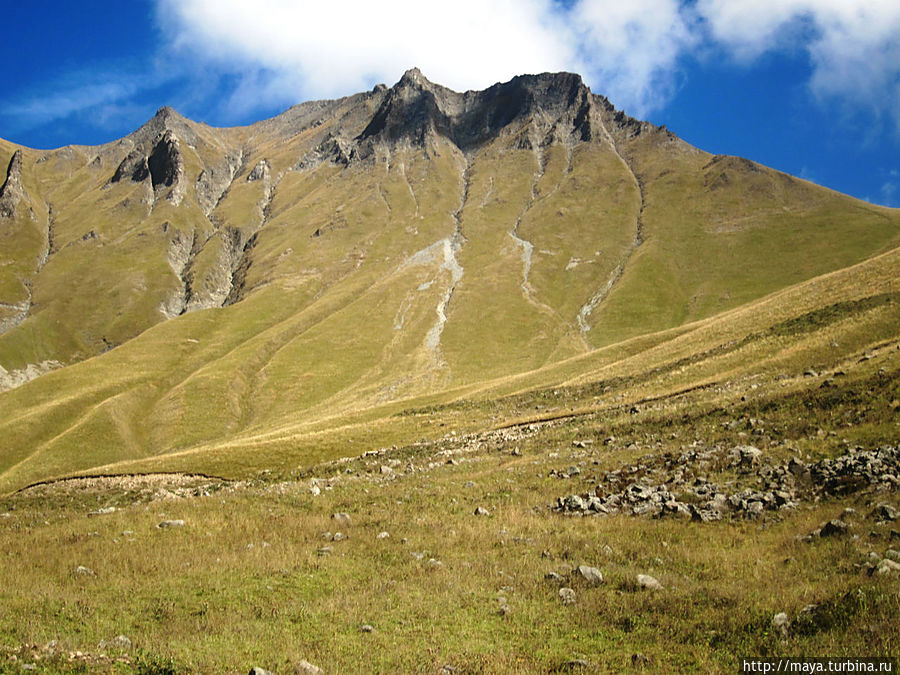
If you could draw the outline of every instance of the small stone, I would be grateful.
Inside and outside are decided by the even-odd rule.
[[[98,647],[101,651],[111,649],[127,651],[132,649],[132,641],[126,636],[121,634],[108,641],[104,640],[99,643]]]
[[[570,670],[588,668],[590,664],[584,659],[574,658],[569,660],[566,664],[566,668]]]
[[[385,465],[381,465],[380,468],[380,474],[390,476],[394,475],[394,471],[392,467]]]
[[[873,511],[873,515],[877,521],[893,521],[900,518],[900,511],[890,504],[883,503],[878,505],[877,505]]]
[[[847,533],[849,529],[849,525],[843,521],[838,519],[834,519],[824,524],[820,532],[819,537],[825,537],[843,535]]]
[[[887,549],[885,552],[883,557],[894,561],[900,563],[900,550],[892,549]]]
[[[490,512],[485,508],[480,506],[475,509],[474,514],[474,515],[479,516],[490,516]]]
[[[376,539],[382,540],[390,537],[389,533],[385,531],[381,531],[383,532],[379,532],[376,536]]]
[[[337,542],[342,541],[348,539],[348,536],[340,532],[336,532],[333,536],[332,541]]]
[[[102,515],[113,513],[117,510],[115,506],[109,506],[111,507],[106,507],[95,510],[88,513],[88,517],[92,517]]]
[[[878,564],[877,572],[879,575],[894,574],[900,574],[900,564],[894,560],[886,558]]]
[[[636,578],[637,583],[640,588],[653,591],[660,591],[664,589],[661,583],[655,578],[649,575],[642,574],[638,574]]]
[[[586,582],[591,585],[599,585],[603,583],[603,578],[602,574],[598,568],[586,565],[579,565],[576,570],[576,573]]]
[[[427,568],[433,569],[437,569],[443,566],[442,562],[437,560],[431,557],[425,564]]]
[[[272,672],[259,667],[254,667],[249,671],[249,675],[275,675]]]
[[[329,555],[333,552],[333,547],[329,546],[325,546],[320,548],[316,551],[317,555],[321,557]]]
[[[75,572],[76,575],[87,576],[96,576],[95,572],[91,569],[85,566],[80,565],[76,567]]]
[[[294,672],[298,675],[323,675],[324,671],[320,668],[310,663],[303,658],[297,665]]]
[[[790,621],[788,616],[785,612],[781,612],[774,615],[772,622],[773,627],[779,630],[783,636],[787,637],[790,626]]]
[[[632,667],[638,669],[643,669],[650,665],[650,658],[645,655],[641,653],[632,654],[631,659]]]
[[[557,573],[553,571],[547,573],[544,577],[544,579],[552,582],[561,584],[565,581],[564,577]]]
[[[576,594],[574,590],[568,587],[564,587],[559,589],[558,595],[563,605],[571,605],[575,603],[576,598]]]
[[[476,486],[476,482],[470,480],[465,483],[463,487],[466,488],[472,488]]]
[[[365,624],[360,627],[360,631],[364,633],[371,633],[375,630],[373,626],[368,624]]]
[[[339,523],[344,523],[349,524],[351,520],[351,516],[349,514],[342,512],[339,512],[332,514],[331,519]]]
[[[157,528],[161,529],[182,527],[185,525],[185,521],[181,519],[175,520],[166,520],[158,523]]]
[[[425,554],[422,552],[413,551],[412,553],[411,551],[411,556],[420,561],[424,559]]]
[[[319,486],[314,484],[309,489],[309,493],[314,496],[316,496],[320,495],[321,491],[320,487]]]

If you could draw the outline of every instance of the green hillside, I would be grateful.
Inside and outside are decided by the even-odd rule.
[[[442,424],[472,429],[493,418],[395,417],[401,410],[603,377],[604,368],[658,367],[669,359],[720,346],[737,316],[754,316],[737,341],[769,325],[769,307],[784,301],[788,317],[842,301],[895,292],[900,212],[871,205],[738,158],[710,156],[660,128],[628,118],[569,74],[524,76],[481,92],[456,94],[411,71],[397,85],[334,101],[302,104],[273,119],[238,129],[211,129],[165,109],[129,137],[100,147],[69,147],[47,152],[23,149],[9,169],[8,213],[0,215],[0,366],[11,374],[64,365],[0,396],[0,492],[75,472],[189,469],[230,475],[272,466],[282,469],[443,432]],[[881,339],[896,337],[895,304],[871,310]],[[693,373],[651,381],[657,387],[688,386],[710,376]],[[749,342],[728,368],[760,367]],[[16,148],[4,142],[0,154],[4,166]],[[873,285],[857,288],[860,273],[873,275]],[[828,275],[841,270],[843,282],[831,289]]]

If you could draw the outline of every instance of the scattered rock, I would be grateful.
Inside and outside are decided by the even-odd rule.
[[[360,631],[364,633],[371,633],[375,630],[373,626],[368,624],[365,624],[360,627]]]
[[[479,516],[490,516],[490,512],[485,508],[480,506],[475,509],[474,514],[474,515]]]
[[[603,576],[599,569],[586,565],[579,565],[576,569],[577,576],[591,585],[599,585],[603,583]]]
[[[297,665],[295,669],[296,675],[323,675],[324,671],[320,668],[310,663],[303,658]]]
[[[900,574],[900,564],[894,560],[886,558],[881,560],[876,571],[878,575],[893,574]]]
[[[324,546],[316,550],[318,556],[322,557],[330,555],[333,551],[333,547],[329,546]]]
[[[99,643],[98,647],[101,651],[112,649],[124,651],[130,651],[133,646],[132,641],[126,636],[121,634],[108,641],[104,640]]]
[[[331,519],[339,523],[343,523],[348,524],[351,522],[351,517],[349,514],[342,512],[339,512],[332,514]]]
[[[425,566],[431,569],[437,569],[443,566],[442,562],[432,558],[425,562]]]
[[[573,658],[568,661],[565,665],[566,670],[578,670],[591,667],[588,661],[584,659],[578,658]]]
[[[824,524],[821,529],[819,535],[821,537],[838,536],[847,534],[849,530],[849,525],[840,519],[834,519]]]
[[[80,565],[75,568],[75,574],[82,576],[96,576],[95,572],[91,569],[85,566]]]
[[[337,542],[342,541],[348,539],[348,536],[340,532],[336,532],[332,537],[332,541]]]
[[[653,591],[660,591],[664,589],[661,583],[655,578],[649,575],[642,574],[638,574],[636,578],[637,583],[640,588]]]
[[[900,511],[890,504],[883,503],[876,506],[872,513],[874,518],[879,521],[893,521],[900,518]]]
[[[111,507],[106,507],[95,510],[88,513],[88,517],[93,517],[113,513],[117,510],[115,506],[109,506]]]
[[[773,627],[777,629],[785,637],[787,637],[790,629],[790,621],[788,616],[785,612],[781,612],[774,615],[772,622]]]
[[[157,528],[161,529],[172,528],[176,528],[185,526],[185,521],[181,519],[174,520],[166,520],[158,523]]]
[[[379,532],[376,536],[376,539],[381,540],[391,537],[389,533],[385,531],[381,531],[383,532]]]
[[[649,657],[641,653],[636,653],[631,655],[631,663],[633,668],[639,669],[643,669],[650,666],[651,661]]]
[[[254,667],[249,671],[249,675],[275,675],[272,672],[259,667]]]
[[[564,587],[559,589],[558,595],[563,605],[571,605],[575,603],[576,598],[576,594],[574,590],[568,587]]]
[[[550,571],[543,577],[547,580],[558,584],[562,584],[565,580],[565,578],[559,574],[553,571]]]
[[[894,561],[900,563],[900,551],[893,549],[889,549],[885,551],[885,552],[883,557]]]
[[[585,494],[572,494],[558,499],[554,507],[558,512],[584,516],[601,516],[617,514],[658,517],[689,517],[702,522],[716,521],[729,513],[746,518],[760,518],[764,512],[796,508],[802,498],[816,500],[824,496],[845,495],[872,485],[892,490],[900,486],[900,453],[896,447],[887,446],[869,451],[858,448],[833,459],[824,459],[808,466],[795,457],[778,466],[761,463],[761,450],[752,446],[738,446],[727,453],[716,449],[688,449],[677,455],[666,454],[638,464],[607,472],[593,490]],[[738,467],[745,481],[756,481],[756,486],[727,490],[697,473],[705,467],[713,468],[726,465]],[[898,517],[897,509],[889,505],[879,505],[874,512],[877,518],[887,520]],[[666,471],[665,483],[654,483],[651,479]],[[686,478],[693,474],[695,478],[690,483]]]

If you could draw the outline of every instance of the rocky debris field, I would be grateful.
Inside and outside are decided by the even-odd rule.
[[[676,456],[669,454],[646,458],[643,462],[605,473],[592,491],[560,497],[555,506],[556,510],[565,514],[599,516],[615,514],[682,517],[707,522],[730,516],[756,518],[764,512],[796,508],[800,502],[853,493],[868,487],[888,491],[900,489],[900,454],[897,447],[887,446],[872,450],[857,448],[838,457],[807,464],[797,457],[779,464],[771,464],[761,449],[747,445],[726,449],[687,450]],[[714,471],[721,477],[715,482],[708,477]]]

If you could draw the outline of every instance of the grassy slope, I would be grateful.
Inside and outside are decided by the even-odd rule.
[[[303,658],[331,672],[354,671],[364,660],[370,672],[434,672],[446,664],[464,672],[552,672],[579,658],[581,673],[627,670],[634,654],[643,654],[653,672],[735,672],[738,656],[894,655],[899,641],[897,578],[865,574],[867,557],[895,547],[887,525],[869,515],[877,502],[897,503],[896,494],[868,490],[747,521],[738,519],[706,524],[663,518],[567,518],[549,510],[557,497],[590,489],[608,471],[678,455],[687,450],[756,444],[770,463],[835,456],[857,441],[869,448],[896,441],[899,353],[897,339],[898,299],[877,285],[897,263],[896,251],[883,259],[785,291],[780,297],[735,312],[737,320],[702,322],[693,362],[670,367],[657,356],[600,380],[500,397],[496,393],[397,418],[413,421],[500,418],[531,422],[493,434],[455,437],[440,431],[432,442],[397,448],[384,454],[305,468],[288,480],[268,471],[235,486],[208,479],[161,478],[53,486],[0,499],[0,541],[6,557],[0,569],[0,668],[20,669],[11,654],[51,672],[158,670],[239,673],[257,665],[287,673]],[[657,376],[703,379],[706,367],[717,373],[717,385],[632,406],[655,386]],[[580,563],[600,567],[606,582],[596,588],[568,577],[577,595],[575,605],[563,606],[549,572],[565,575]],[[796,539],[840,515],[863,537],[825,538],[806,544]],[[846,373],[824,389],[824,377],[802,377],[809,365]],[[97,645],[121,633],[131,637],[135,650],[122,652]],[[637,591],[636,574],[652,574],[665,586],[661,592]],[[784,610],[793,624],[787,638],[772,628],[772,616]],[[735,479],[729,470],[703,469],[714,481]],[[157,529],[157,522],[183,518],[184,528]],[[582,473],[566,480],[551,474],[574,466]],[[350,538],[329,544],[322,535],[337,530]],[[700,352],[724,339],[727,348],[704,357]],[[57,640],[56,652],[27,647]],[[329,518],[335,512],[350,513],[349,524]],[[90,512],[112,505],[116,512],[91,517]],[[836,287],[849,289],[844,297],[825,296]],[[813,603],[819,608],[803,620],[801,610]],[[94,576],[76,574],[79,564],[92,569]],[[490,516],[473,516],[478,505],[489,509]],[[100,652],[125,660],[113,666]],[[749,328],[755,339],[734,341]]]
[[[783,300],[755,306],[753,300],[897,245],[900,213],[871,206],[734,158],[713,158],[655,131],[615,141],[531,151],[517,149],[516,138],[502,136],[467,160],[448,142],[432,138],[430,151],[396,150],[389,162],[293,170],[303,149],[313,147],[334,121],[301,132],[288,144],[260,128],[226,131],[244,144],[244,162],[208,220],[191,190],[202,169],[224,161],[225,136],[190,122],[195,147],[182,142],[188,188],[177,210],[159,193],[151,210],[147,186],[125,182],[103,187],[128,147],[75,148],[26,157],[26,189],[53,209],[53,251],[34,284],[35,310],[21,326],[0,336],[0,355],[7,368],[52,357],[81,358],[120,343],[119,348],[0,396],[1,431],[12,440],[0,460],[0,490],[54,475],[106,466],[209,466],[230,476],[274,460],[282,468],[348,452],[348,441],[374,448],[410,438],[446,422],[392,419],[401,408],[443,403],[460,396],[491,395],[633,370],[745,333],[728,326],[740,312],[709,323],[703,319],[746,304],[750,315]],[[182,288],[166,257],[176,232],[212,240],[193,263],[195,288],[205,283],[221,260],[219,234],[227,229],[256,236],[241,303],[162,322],[159,306]],[[270,183],[246,179],[263,158],[270,164]],[[851,275],[812,303],[848,295]],[[463,272],[454,286],[449,244],[458,227],[459,235],[453,256]],[[583,310],[609,282],[612,291],[592,312]],[[882,285],[894,283],[895,271],[873,273]],[[525,244],[533,245],[526,283]],[[633,247],[640,219],[644,243]],[[363,119],[371,100],[353,113]],[[448,318],[439,331],[439,308]],[[591,330],[579,328],[579,313]]]

